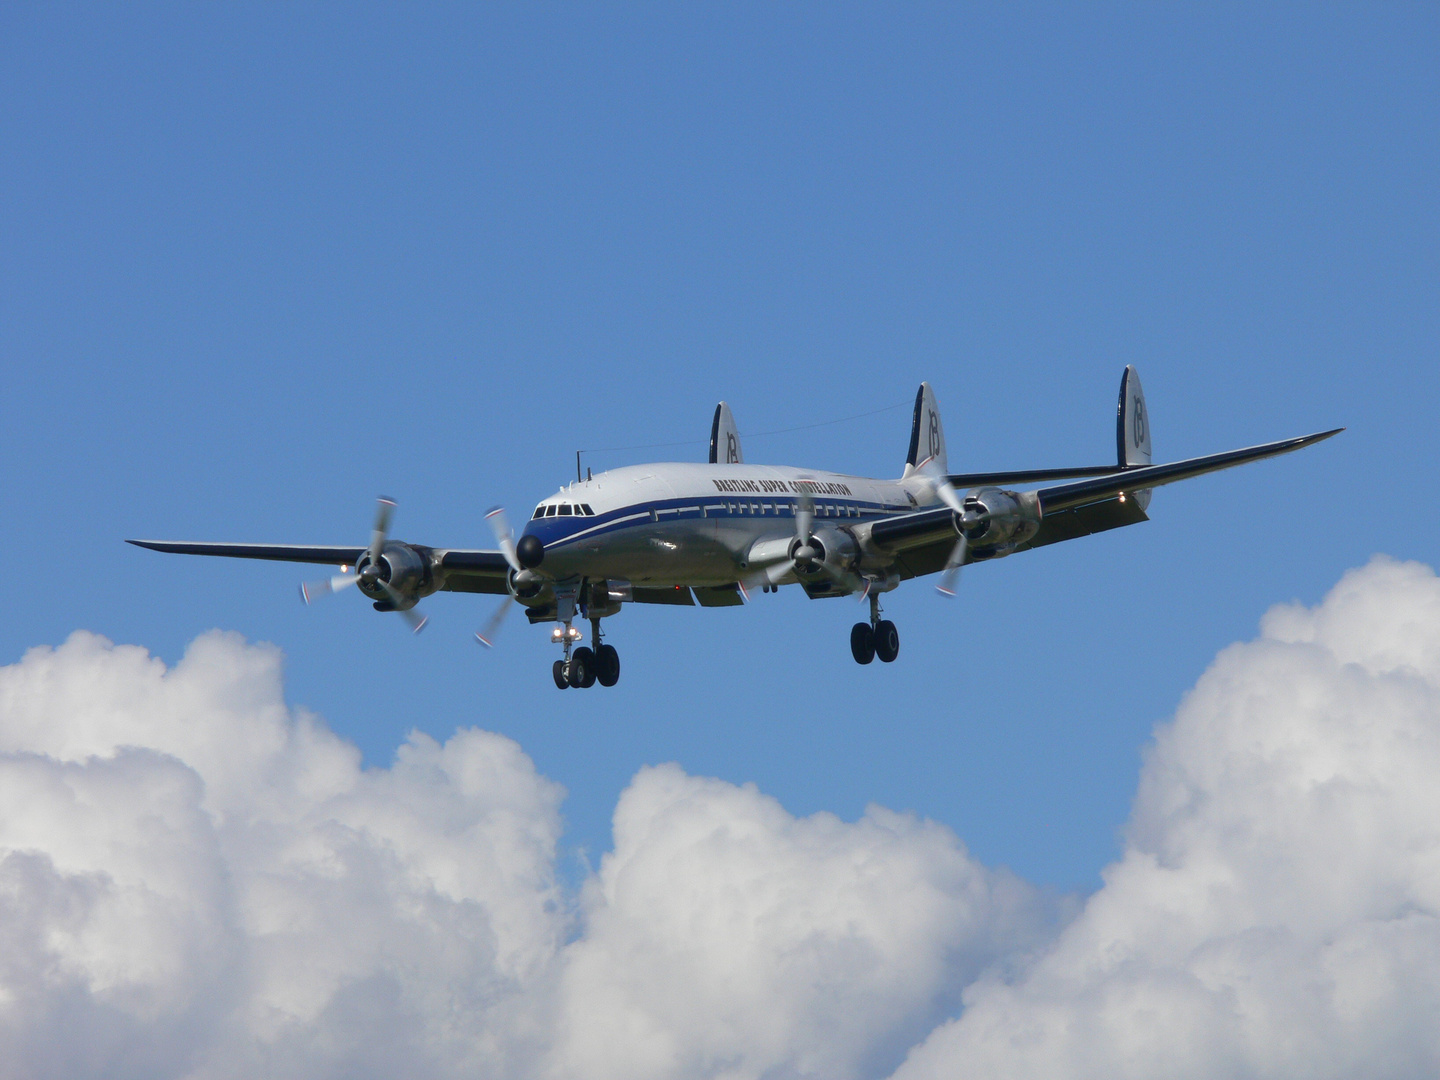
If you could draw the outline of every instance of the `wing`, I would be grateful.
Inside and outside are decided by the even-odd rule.
[[[509,565],[503,553],[497,550],[444,549],[433,552],[433,559],[443,572],[442,591],[494,594],[507,594],[507,577]]]
[[[1149,520],[1138,500],[1122,496],[1296,450],[1330,438],[1344,429],[1339,429],[1171,463],[1109,470],[1108,474],[1038,491],[1038,497],[1043,515],[1038,533],[1015,550],[1024,550]],[[942,570],[956,540],[951,510],[942,506],[879,520],[868,526],[872,541],[895,554],[901,576],[917,576]],[[1037,475],[1035,473],[971,474],[984,477]],[[956,477],[951,480],[969,482],[970,477]]]
[[[1113,465],[1082,467],[1064,469],[1048,469],[982,473],[954,474],[947,476],[950,483],[959,490],[984,486],[1000,486],[1039,483],[1054,480],[1115,475],[1124,468]]]
[[[161,552],[317,564],[354,566],[367,549],[355,546],[341,547],[203,542],[179,542],[144,540],[128,540],[130,544]],[[506,592],[506,572],[508,568],[504,555],[499,550],[433,549],[410,544],[427,557],[432,567],[443,572],[442,590],[478,593],[502,594]]]

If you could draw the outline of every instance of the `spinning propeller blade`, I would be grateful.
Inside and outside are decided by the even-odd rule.
[[[937,592],[943,596],[955,597],[960,571],[964,563],[968,550],[968,541],[963,531],[959,537],[946,564],[941,581],[936,586]]]
[[[380,577],[380,560],[384,552],[391,520],[396,504],[393,499],[382,496],[377,501],[376,518],[367,552],[369,561],[362,572],[336,575],[324,580],[301,584],[302,599],[308,604],[321,597],[363,582],[367,588],[377,588],[382,591],[395,610],[411,627],[412,632],[418,633],[428,623],[428,618],[415,610],[413,603],[406,606],[408,598]]]
[[[486,518],[490,522],[498,546],[512,570],[518,573],[523,570],[517,555],[515,542],[504,509],[498,505],[487,511]]]
[[[358,577],[353,574],[346,573],[337,575],[318,581],[304,583],[300,586],[302,597],[307,605],[325,596],[332,594],[357,583]]]
[[[482,645],[488,649],[493,647],[500,628],[513,604],[512,598],[506,597],[492,615],[483,628],[475,633],[476,640]]]
[[[396,504],[394,500],[381,496],[377,501],[377,514],[370,545],[368,551],[372,565],[377,564],[382,553],[385,541],[387,537],[392,514]]]

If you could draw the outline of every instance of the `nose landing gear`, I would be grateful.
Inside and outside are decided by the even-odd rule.
[[[870,622],[855,623],[851,632],[851,643],[852,655],[856,662],[863,665],[868,664],[877,657],[884,663],[891,663],[898,657],[899,645],[898,631],[893,622],[880,619],[879,593],[871,593],[869,597],[870,605]]]

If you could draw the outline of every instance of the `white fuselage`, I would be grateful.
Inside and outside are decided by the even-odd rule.
[[[743,579],[756,546],[783,542],[795,535],[795,510],[804,490],[814,503],[814,530],[841,529],[938,503],[925,485],[906,480],[882,480],[792,467],[739,464],[662,463],[620,468],[569,485],[541,503],[523,531],[538,538],[545,547],[544,570],[555,578],[584,574],[659,586],[720,586]]]

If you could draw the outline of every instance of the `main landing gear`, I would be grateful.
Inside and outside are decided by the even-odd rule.
[[[597,682],[606,687],[614,686],[619,680],[620,662],[617,651],[613,646],[603,644],[599,618],[591,619],[593,648],[584,646],[572,649],[572,643],[580,639],[580,632],[567,625],[563,630],[557,629],[558,640],[563,642],[566,655],[564,659],[555,661],[552,668],[552,676],[557,688],[589,688]]]
[[[852,654],[856,662],[863,665],[868,664],[877,657],[884,663],[893,662],[898,655],[899,647],[898,631],[893,622],[880,619],[879,596],[873,592],[870,596],[870,621],[854,624],[851,633],[851,644]]]

